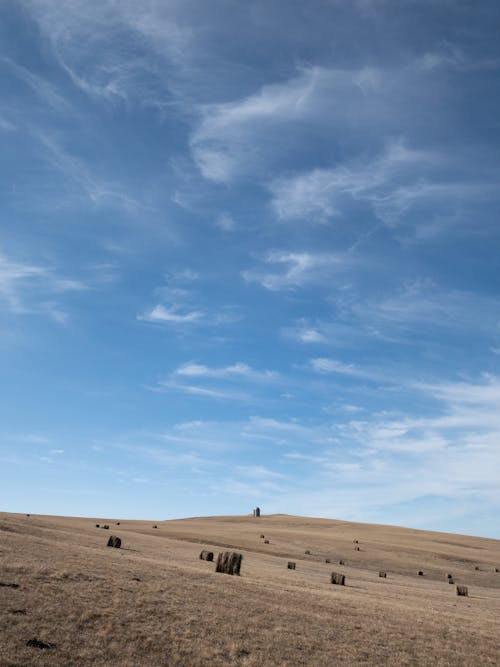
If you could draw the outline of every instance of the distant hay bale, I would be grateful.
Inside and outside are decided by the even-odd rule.
[[[468,590],[467,586],[463,585],[457,585],[456,590],[458,596],[468,596]]]
[[[267,539],[265,539],[264,542],[264,544],[268,544],[271,542]]]
[[[495,568],[495,572],[498,573],[500,572],[500,569],[499,568]]]
[[[339,564],[341,565],[345,565],[345,561],[343,560],[339,560]]]
[[[109,530],[109,525],[104,525],[103,524],[102,529]]]
[[[212,561],[214,560],[214,556],[213,552],[206,550],[202,550],[199,556],[200,560]]]
[[[422,571],[418,571],[418,576],[424,576],[424,572]]]
[[[448,579],[448,583],[450,584],[454,584],[455,583],[453,577],[452,577]]]
[[[310,555],[311,553],[311,551],[309,550],[305,550],[305,552],[303,552],[307,555]]]
[[[116,525],[119,526],[120,524],[120,522],[116,522]]]
[[[262,533],[260,536],[261,539],[264,539],[265,537],[264,533],[263,535]]]
[[[26,513],[26,517],[30,517],[30,516],[29,512],[27,515]]]
[[[98,528],[100,527],[100,524],[95,524],[95,527]]]
[[[354,544],[358,544],[358,540],[356,539],[354,540],[353,541]]]
[[[241,564],[243,556],[236,552],[222,552],[218,554],[216,566],[216,572],[221,573],[232,575],[240,575]]]
[[[386,572],[384,571],[379,571],[379,577],[382,578],[386,578],[387,576]]]
[[[480,570],[479,566],[475,566],[475,570],[478,571]]]
[[[356,551],[360,551],[360,547],[356,544],[354,547],[355,552]]]
[[[31,639],[26,642],[26,646],[40,649],[44,650],[46,649],[50,649],[54,648],[54,645],[47,642],[42,641],[36,638],[32,638],[34,639]]]
[[[118,537],[111,535],[108,540],[107,545],[108,547],[121,548],[121,539]]]
[[[345,584],[345,575],[340,573],[332,572],[331,575],[331,583],[336,585],[340,585],[344,586]]]
[[[153,529],[157,529],[159,527],[157,525],[153,525],[152,527]]]
[[[331,564],[331,560],[327,558],[325,559],[325,563],[329,564],[330,562]]]
[[[294,570],[296,569],[296,563],[294,562],[289,561],[286,568]]]
[[[448,579],[452,579],[453,578],[452,574],[448,573],[447,576]]]

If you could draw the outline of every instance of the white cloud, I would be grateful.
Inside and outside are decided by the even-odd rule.
[[[50,45],[54,56],[76,87],[94,99],[108,103],[126,102],[165,104],[168,91],[168,84],[164,68],[171,63],[180,67],[187,62],[193,31],[188,27],[181,27],[175,19],[175,6],[155,2],[139,5],[131,0],[122,0],[119,4],[104,0],[96,5],[90,5],[84,0],[26,0],[24,4]]]
[[[22,81],[34,92],[36,96],[54,111],[65,114],[72,113],[76,113],[71,105],[59,92],[53,85],[40,76],[33,73],[26,68],[16,63],[9,58],[1,55],[0,60],[18,79]]]
[[[222,213],[222,214],[218,216],[215,222],[216,226],[227,232],[236,230],[236,224],[233,218],[230,214],[226,213]]]
[[[329,169],[319,168],[292,177],[279,179],[271,183],[272,205],[279,220],[307,219],[318,222],[325,222],[341,212],[346,197],[358,200],[366,200],[374,205],[378,204],[380,216],[384,210],[388,218],[392,200],[392,208],[402,211],[414,199],[426,192],[429,197],[433,186],[420,183],[409,191],[399,187],[401,180],[406,178],[417,179],[426,166],[433,165],[442,160],[437,154],[429,151],[410,149],[400,140],[389,144],[383,154],[371,161],[359,160],[347,165]]]
[[[328,253],[293,252],[285,251],[273,251],[268,254],[264,261],[267,264],[286,267],[280,272],[270,272],[257,269],[246,270],[242,272],[243,278],[248,282],[257,282],[267,289],[273,291],[298,288],[308,284],[322,284],[347,266],[352,263],[351,259],[344,255]]]
[[[33,135],[44,149],[44,156],[50,165],[62,174],[71,183],[76,186],[78,195],[82,195],[96,207],[107,207],[116,208],[131,213],[152,209],[131,196],[126,187],[121,184],[101,178],[80,159],[71,154],[66,150],[52,137],[45,133],[33,130]],[[63,201],[60,196],[59,203]]]
[[[11,313],[16,314],[41,313],[48,314],[56,320],[62,322],[68,317],[55,302],[45,299],[49,295],[53,295],[62,293],[86,290],[88,286],[80,281],[66,278],[58,275],[52,268],[28,263],[23,263],[9,258],[4,254],[0,252],[0,299]]]
[[[384,380],[384,376],[381,372],[375,371],[371,369],[360,367],[354,364],[349,364],[330,358],[315,358],[310,361],[311,368],[316,372],[322,374],[336,374],[345,375],[360,379],[367,379],[379,382]]]
[[[311,96],[315,88],[319,70],[312,68],[301,72],[295,77],[284,83],[264,86],[256,93],[238,101],[221,104],[205,105],[201,111],[201,121],[191,136],[190,144],[193,157],[203,176],[212,181],[224,183],[230,182],[238,171],[252,163],[256,153],[263,148],[255,138],[267,124],[274,124],[299,119],[306,114]]]
[[[160,304],[154,307],[149,311],[141,315],[137,315],[139,320],[155,323],[170,324],[186,324],[197,322],[203,318],[203,313],[199,311],[179,312],[177,305],[169,309]]]
[[[220,368],[211,368],[205,365],[189,362],[176,369],[175,374],[180,376],[191,377],[226,379],[243,379],[257,381],[266,381],[275,380],[279,377],[277,373],[269,370],[259,371],[252,368],[247,364],[240,362]]]

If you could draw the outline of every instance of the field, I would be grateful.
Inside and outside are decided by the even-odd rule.
[[[500,665],[500,571],[500,542],[496,540],[392,527],[278,515],[259,517],[218,517],[158,522],[0,514],[0,666],[40,665],[146,666],[175,665],[260,665]],[[240,577],[216,573],[214,563],[198,559],[201,550],[238,550],[244,555]],[[330,584],[331,571],[346,574],[345,587]],[[122,538],[122,549],[106,548],[110,534]],[[456,596],[456,584],[468,585],[469,597]],[[51,645],[49,649],[26,645],[34,638]],[[288,560],[296,562],[296,570],[287,569]],[[387,571],[387,578],[379,578],[379,570]],[[447,574],[453,575],[454,585],[448,583]]]

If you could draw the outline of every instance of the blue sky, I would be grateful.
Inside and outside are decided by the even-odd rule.
[[[5,511],[148,518],[247,513],[258,503],[262,510],[400,525],[500,537],[500,284],[499,260],[500,9],[493,1],[319,0],[308,2],[165,1],[7,0],[0,5],[0,313],[1,392],[0,397],[0,504]]]

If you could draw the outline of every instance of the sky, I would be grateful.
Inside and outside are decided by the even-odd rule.
[[[249,513],[258,504],[265,513],[286,513],[500,537],[500,169],[499,4],[485,0],[212,0],[4,0],[0,4],[0,504],[2,511],[150,519]]]

